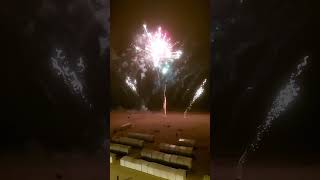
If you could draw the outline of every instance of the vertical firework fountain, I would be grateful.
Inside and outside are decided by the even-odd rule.
[[[182,70],[174,68],[173,64],[179,59],[180,59],[183,53],[183,51],[175,47],[180,43],[178,42],[172,43],[170,38],[164,30],[160,26],[156,31],[151,31],[148,29],[146,24],[144,24],[142,33],[137,35],[132,45],[133,55],[131,63],[135,64],[136,67],[138,67],[140,73],[140,79],[143,80],[146,76],[148,70],[155,72],[157,80],[158,88],[163,90],[163,102],[162,107],[165,118],[167,114],[167,99],[166,94],[168,89],[169,81],[176,83],[176,80],[173,80],[178,72]],[[188,111],[190,111],[193,104],[202,94],[204,90],[204,86],[208,80],[206,78],[199,88],[195,93],[193,98],[184,113],[185,118]],[[126,76],[126,83],[129,88],[137,95],[143,98],[143,94],[138,95],[138,90],[136,81]]]
[[[247,160],[250,153],[255,151],[258,149],[262,139],[265,135],[270,129],[272,125],[273,120],[277,119],[281,114],[283,112],[286,110],[290,103],[292,103],[298,95],[300,91],[300,87],[297,83],[297,79],[302,73],[304,69],[308,62],[308,56],[305,56],[300,64],[298,64],[296,71],[291,74],[289,81],[276,97],[272,104],[271,109],[267,114],[265,121],[260,125],[258,127],[256,136],[253,141],[245,150],[238,162],[237,169],[237,179],[242,179],[242,173],[244,164]]]
[[[166,110],[166,86],[165,84],[164,93],[164,98],[163,105],[164,115],[166,118],[166,113],[167,115]]]
[[[174,48],[179,42],[172,43],[170,38],[163,31],[161,27],[158,28],[157,31],[151,32],[148,29],[145,23],[143,26],[143,33],[138,35],[133,44],[134,49],[135,53],[134,62],[138,63],[138,67],[140,67],[142,72],[141,79],[143,79],[148,68],[154,71],[156,71],[158,79],[159,84],[161,85],[160,81],[162,77],[162,79],[166,79],[166,76],[170,68],[170,65],[176,60],[181,58],[182,52],[181,50],[174,50]],[[167,86],[165,82],[164,92],[164,96],[163,105],[164,115],[166,116],[167,112],[166,107],[167,102],[166,95]],[[127,85],[130,86],[127,81]]]

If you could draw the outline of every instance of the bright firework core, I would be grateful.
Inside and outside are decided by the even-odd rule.
[[[160,70],[162,74],[166,74],[169,69],[169,63],[174,61],[175,60],[180,58],[182,54],[182,50],[174,50],[174,47],[177,43],[172,44],[170,39],[171,38],[167,37],[167,34],[163,32],[161,27],[158,28],[157,31],[153,32],[149,32],[149,31],[146,24],[143,25],[144,30],[143,34],[138,36],[138,38],[134,46],[136,51],[138,55],[138,59],[141,61],[144,61],[152,66]]]
[[[137,86],[137,81],[136,80],[132,80],[131,78],[127,76],[126,79],[126,83],[129,87],[131,90],[137,94],[138,94],[137,91],[136,84]]]

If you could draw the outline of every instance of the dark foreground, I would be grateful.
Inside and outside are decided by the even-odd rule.
[[[243,174],[242,179],[245,180],[313,180],[320,179],[320,164],[309,163],[285,162],[278,160],[272,160],[268,160],[258,161],[248,161],[243,170]],[[212,177],[217,180],[235,180],[237,176],[236,163],[237,165],[237,159],[228,159],[227,158],[223,159],[215,160],[214,166],[212,170]]]
[[[35,153],[21,154],[7,154],[0,157],[0,179],[7,180],[55,180],[59,179],[78,180],[98,180],[107,179],[107,169],[106,164],[103,158],[102,159],[103,155],[97,154],[92,155],[88,154],[76,153],[47,153],[38,151],[40,152]]]

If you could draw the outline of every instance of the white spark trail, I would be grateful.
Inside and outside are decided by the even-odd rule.
[[[126,79],[126,81],[125,81],[129,88],[137,95],[138,95],[137,88],[136,89],[137,82],[138,81],[134,80],[127,76]]]
[[[266,132],[268,132],[272,126],[272,122],[280,116],[283,112],[287,110],[288,106],[294,101],[299,94],[300,90],[300,88],[296,80],[299,75],[301,75],[306,65],[307,65],[309,56],[305,56],[300,64],[298,64],[296,71],[291,74],[289,81],[276,97],[271,106],[271,108],[269,112],[268,112],[265,120],[262,124],[258,126],[257,130],[257,134],[255,138],[252,143],[248,146],[240,158],[238,164],[237,169],[238,171],[237,178],[240,179],[242,178],[242,172],[243,164],[247,161],[248,155],[250,152],[254,152],[258,149],[263,137],[265,136]]]
[[[184,117],[186,118],[187,116],[187,112],[191,110],[193,103],[202,95],[204,91],[204,87],[207,81],[207,79],[205,79],[202,83],[201,85],[197,90],[194,96],[193,97],[193,98],[189,105],[186,109],[184,113]]]
[[[77,72],[74,70],[70,68],[72,67],[68,65],[68,61],[65,59],[67,58],[64,54],[63,50],[61,49],[55,49],[55,54],[51,59],[51,63],[53,68],[56,72],[58,76],[62,76],[63,79],[65,84],[73,91],[73,93],[80,95],[86,102],[87,100],[84,90],[84,86],[79,77],[78,74],[79,73],[82,73],[85,69],[84,63],[82,57],[78,58],[81,63],[81,65],[76,65],[81,67],[81,68],[77,74]]]

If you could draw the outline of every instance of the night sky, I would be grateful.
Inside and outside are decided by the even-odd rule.
[[[108,133],[106,113],[109,107],[114,108],[122,107],[130,109],[139,108],[138,98],[125,86],[122,74],[117,74],[117,61],[110,60],[111,69],[109,77],[109,54],[122,57],[118,61],[129,60],[121,56],[127,49],[144,22],[150,27],[160,25],[172,34],[175,40],[182,42],[182,48],[188,58],[185,68],[191,74],[184,87],[179,83],[168,88],[168,111],[175,110],[183,111],[189,103],[195,90],[206,77],[211,80],[206,87],[204,96],[194,105],[194,111],[212,111],[211,145],[214,159],[221,159],[231,157],[237,159],[255,137],[257,128],[264,120],[276,95],[286,83],[289,77],[303,57],[309,56],[309,63],[298,82],[302,90],[293,104],[278,118],[274,121],[270,130],[262,141],[259,150],[249,155],[249,160],[272,158],[283,161],[310,163],[318,163],[320,147],[319,142],[320,134],[319,107],[319,48],[318,11],[316,4],[311,0],[283,0],[256,1],[252,0],[236,0],[210,1],[184,0],[113,0],[111,4],[111,38],[108,44],[108,9],[104,1],[73,0],[69,1],[37,0],[30,2],[5,1],[0,7],[1,67],[0,75],[1,85],[0,152],[24,152],[30,145],[39,144],[49,151],[70,151],[77,149],[92,151],[101,148],[105,137]],[[160,110],[162,106],[162,91],[152,94],[150,90],[153,86],[152,78],[140,83],[139,91],[144,94],[149,110]],[[64,62],[68,70],[75,72],[79,81],[66,80],[53,66],[52,60],[59,48],[68,59]],[[79,71],[78,61],[80,57],[84,60],[85,68],[83,72]],[[111,54],[107,51],[110,43]]]
[[[1,5],[1,57],[2,61],[1,80],[1,124],[0,128],[1,150],[12,150],[23,151],[28,144],[39,144],[51,151],[68,151],[75,149],[91,150],[102,147],[106,124],[104,114],[108,106],[107,93],[107,61],[108,53],[105,46],[98,41],[107,38],[107,25],[106,4],[102,2],[76,1],[57,2],[49,0],[40,0],[29,2],[20,2],[10,1]],[[67,81],[53,66],[52,58],[56,55],[56,49],[63,49],[63,55],[67,57],[63,63],[72,79]],[[85,69],[81,73],[77,64],[81,56]],[[79,92],[79,87],[83,87],[81,95]],[[71,72],[77,74],[75,79]]]
[[[319,56],[317,24],[316,11],[313,1],[254,1],[249,0],[242,4],[238,1],[228,0],[224,1],[212,1],[211,27],[212,31],[212,56],[213,62],[211,70],[213,74],[212,92],[213,112],[214,120],[212,130],[212,139],[214,150],[214,160],[226,157],[239,157],[244,150],[254,138],[257,132],[257,126],[261,124],[270,108],[273,100],[277,94],[289,79],[290,75],[305,56],[310,56],[309,64],[298,81],[301,88],[301,93],[297,98],[279,118],[274,121],[270,130],[262,141],[260,148],[257,152],[250,154],[249,159],[269,157],[281,161],[304,161],[309,162],[318,157],[320,148],[318,141],[319,137],[319,115],[318,111],[319,103],[319,75],[318,60]]]
[[[182,76],[189,74],[193,74],[183,86],[177,81],[176,85],[173,85],[167,88],[167,97],[168,109],[183,111],[187,106],[196,90],[204,79],[209,77],[210,59],[210,40],[209,42],[210,22],[209,1],[203,1],[199,2],[190,0],[187,1],[179,0],[172,1],[168,0],[154,1],[140,0],[136,1],[122,0],[111,2],[111,54],[114,53],[117,57],[126,52],[126,49],[130,47],[137,33],[141,32],[142,25],[145,23],[150,29],[154,29],[160,26],[167,31],[174,41],[178,41],[182,44],[181,48],[185,55],[189,57],[189,61],[183,58],[175,61],[187,61],[186,70]],[[111,60],[110,64],[111,68],[111,87],[112,107],[115,108],[121,107],[126,108],[139,108],[139,104],[135,103],[140,98],[133,98],[125,84],[123,84],[125,78],[123,74],[116,74],[119,62]],[[151,93],[152,88],[154,88],[152,75],[150,75],[138,85],[142,97],[145,101],[147,107],[152,110],[158,110],[162,108],[162,91],[155,93]],[[203,111],[209,111],[209,86],[206,86],[206,92],[202,98],[194,105],[195,109]],[[122,58],[120,63],[131,58]],[[186,89],[190,89],[188,93]],[[182,65],[177,67],[181,68]]]

